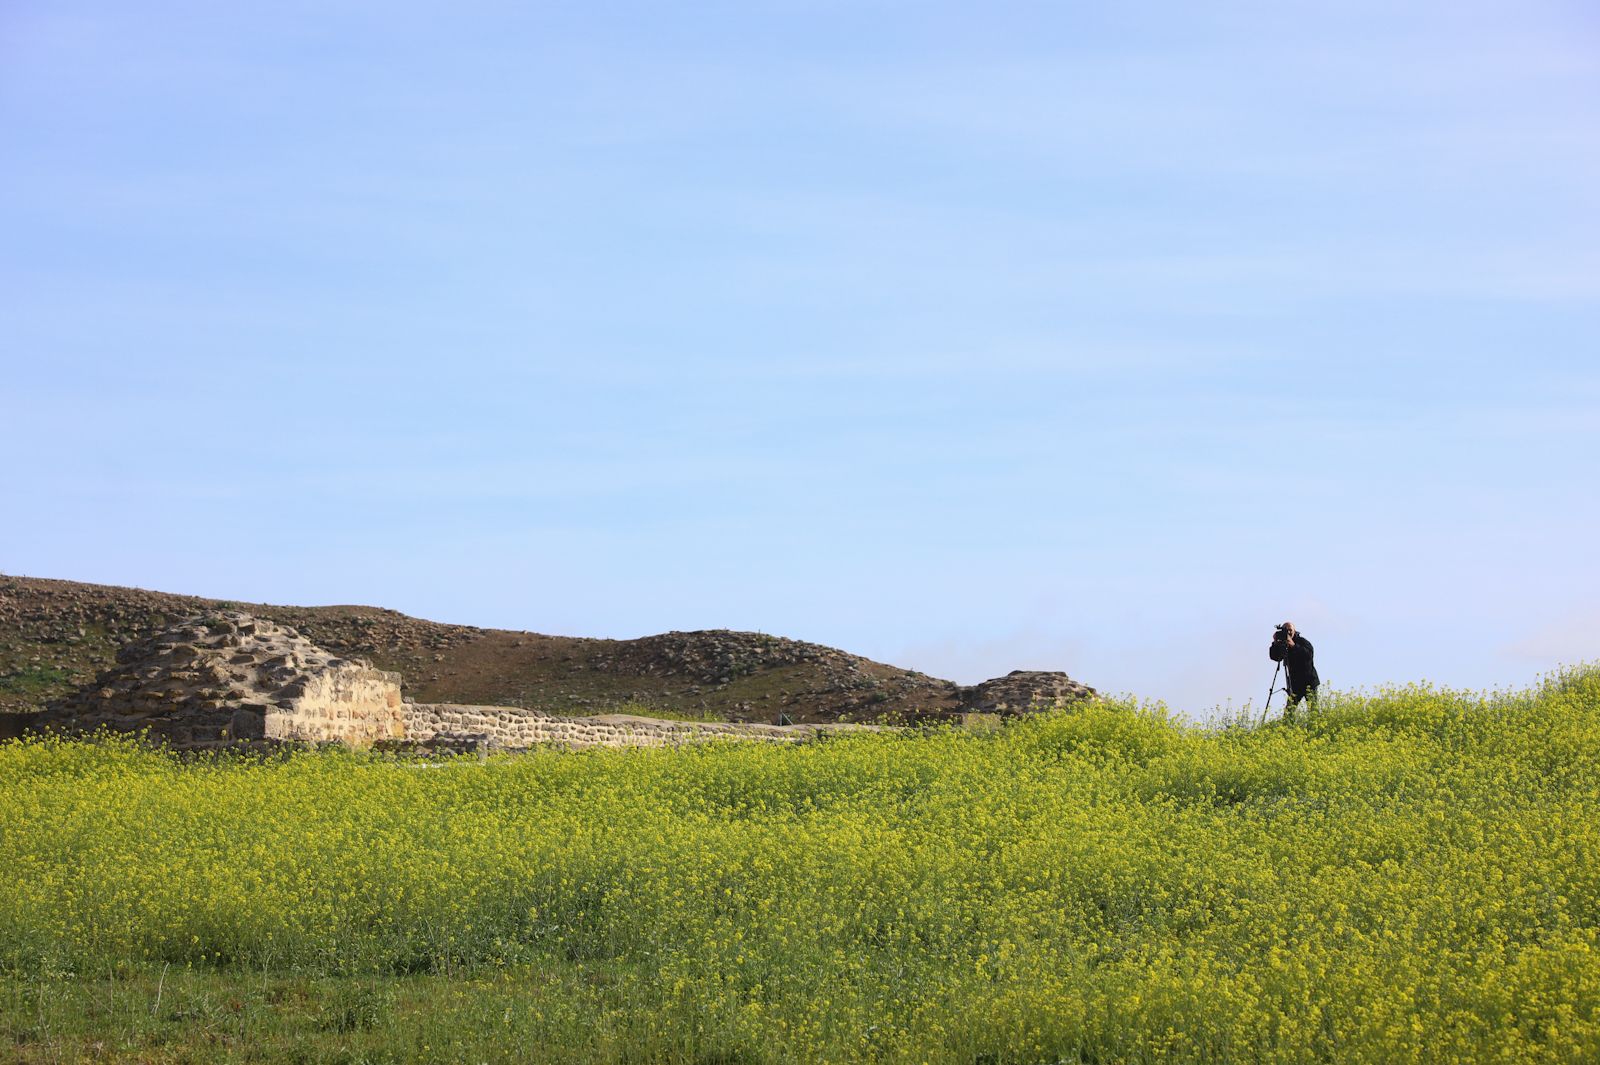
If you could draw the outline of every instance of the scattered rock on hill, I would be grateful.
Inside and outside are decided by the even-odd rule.
[[[996,713],[1006,716],[1015,716],[1095,696],[1094,689],[1073,680],[1065,673],[1053,671],[1017,671],[962,689],[962,710],[967,712]]]

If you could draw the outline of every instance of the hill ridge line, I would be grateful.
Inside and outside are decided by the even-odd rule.
[[[825,645],[757,632],[723,629],[675,630],[629,639],[566,636],[430,621],[384,607],[350,604],[308,607],[253,603],[49,578],[0,575],[0,712],[29,711],[80,689],[115,661],[118,650],[186,616],[222,609],[239,609],[295,629],[321,647],[402,675],[404,698],[415,702],[516,706],[564,715],[651,711],[709,719],[774,723],[937,719],[969,712],[1018,713],[1094,695],[1094,691],[1059,672],[1018,671],[971,687],[876,661]]]

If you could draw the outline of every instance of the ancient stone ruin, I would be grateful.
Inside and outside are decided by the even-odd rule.
[[[115,665],[89,685],[51,704],[27,726],[77,733],[101,729],[142,733],[176,748],[193,750],[245,744],[338,742],[359,747],[385,742],[451,749],[523,749],[547,743],[574,748],[596,746],[664,746],[723,739],[794,742],[876,726],[840,723],[779,725],[709,721],[680,721],[616,714],[574,718],[518,707],[406,702],[402,699],[400,674],[375,669],[363,659],[339,657],[313,644],[295,629],[232,609],[197,614],[158,634],[122,647]],[[932,715],[927,720],[994,720],[1090,696],[1094,692],[1061,673],[1017,672],[962,690],[961,713]]]
[[[292,628],[236,611],[218,611],[192,617],[157,635],[123,647],[115,667],[100,674],[94,683],[55,703],[28,722],[31,730],[140,732],[178,749],[194,750],[255,743],[342,743],[360,748],[387,740],[448,749],[522,749],[545,743],[577,748],[593,746],[666,746],[722,738],[795,742],[828,732],[870,729],[859,725],[776,726],[663,720],[625,715],[573,718],[513,707],[404,703],[398,674],[374,669],[365,660],[340,658],[312,644]]]
[[[312,644],[295,630],[239,612],[223,611],[193,617],[162,633],[124,647],[118,654],[118,664],[76,693],[49,706],[35,725],[71,731],[88,731],[103,727],[118,731],[148,730],[151,737],[177,747],[195,749],[247,741],[343,742],[361,746],[406,735],[398,674],[374,669],[365,661],[338,658]]]

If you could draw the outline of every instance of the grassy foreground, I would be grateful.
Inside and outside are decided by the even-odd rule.
[[[1592,1062],[1600,1059],[1600,672],[1571,672],[1529,692],[1473,695],[1416,687],[1331,699],[1304,725],[1200,730],[1169,721],[1159,709],[1108,703],[1019,723],[998,733],[852,737],[799,747],[721,745],[677,751],[550,752],[431,768],[345,753],[188,763],[123,744],[9,743],[0,755],[0,1060],[185,1062],[856,1062]]]

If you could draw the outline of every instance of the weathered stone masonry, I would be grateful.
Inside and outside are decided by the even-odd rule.
[[[773,742],[800,742],[824,733],[877,730],[865,725],[804,725],[782,726],[713,722],[681,722],[618,714],[587,717],[564,717],[527,709],[450,704],[421,704],[403,703],[407,739],[451,745],[482,743],[492,747],[519,749],[548,743],[574,748],[597,746],[672,746],[718,739],[763,740]]]

